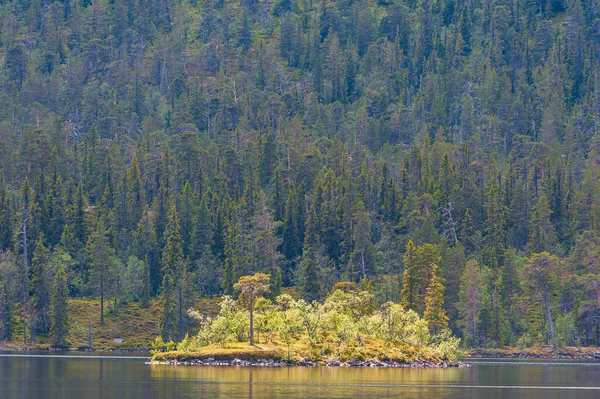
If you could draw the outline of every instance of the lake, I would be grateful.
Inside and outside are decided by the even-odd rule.
[[[574,360],[540,361],[535,360],[477,359],[468,360],[474,367],[458,369],[403,369],[300,367],[278,368],[248,368],[148,365],[144,364],[147,354],[84,354],[74,353],[0,352],[0,398],[79,398],[274,398],[513,398],[583,398],[600,397],[600,362]]]

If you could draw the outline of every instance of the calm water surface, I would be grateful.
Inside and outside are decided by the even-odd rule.
[[[600,398],[600,363],[576,361],[486,360],[472,360],[473,367],[462,369],[402,369],[308,368],[296,367],[271,369],[267,368],[245,368],[149,365],[144,364],[144,354],[89,355],[10,352],[0,352],[0,398],[82,398],[300,398],[554,398]]]

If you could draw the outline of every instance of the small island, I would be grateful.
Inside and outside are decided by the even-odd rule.
[[[188,314],[199,322],[199,329],[196,335],[186,335],[180,342],[166,341],[160,336],[154,341],[152,364],[170,364],[234,366],[287,366],[291,365],[310,366],[391,367],[458,367],[465,365],[459,361],[464,355],[459,339],[451,335],[444,312],[436,304],[434,289],[429,292],[426,311],[423,318],[412,310],[406,310],[401,304],[389,302],[377,307],[368,286],[359,286],[353,283],[338,283],[323,302],[298,300],[285,293],[267,299],[260,295],[269,293],[269,275],[258,273],[252,276],[243,276],[234,286],[240,295],[237,301],[228,295],[222,298],[218,315],[211,317],[189,309]]]

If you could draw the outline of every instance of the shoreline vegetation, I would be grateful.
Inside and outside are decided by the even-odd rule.
[[[230,348],[226,349],[212,348],[206,348],[199,352],[184,352],[176,351],[156,353],[148,364],[167,365],[225,366],[258,367],[278,367],[295,366],[314,367],[318,366],[337,367],[374,367],[397,368],[436,368],[469,367],[469,365],[460,361],[443,360],[438,358],[432,357],[425,359],[410,359],[400,354],[391,351],[387,355],[382,353],[380,358],[363,358],[350,359],[335,357],[328,357],[304,358],[297,351],[291,358],[287,358],[286,349],[281,347],[253,347],[249,345],[243,348]]]
[[[261,297],[270,293],[269,275],[257,273],[252,276],[243,276],[233,287],[241,293],[237,300],[229,296],[222,297],[218,314],[211,316],[189,309],[188,315],[199,322],[198,334],[191,336],[186,334],[179,342],[165,341],[161,335],[153,343],[153,363],[163,364],[234,365],[266,365],[308,365],[390,367],[450,367],[463,365],[459,361],[466,354],[460,347],[460,340],[451,334],[444,314],[437,314],[430,305],[423,317],[399,304],[391,302],[376,307],[374,296],[366,284],[362,288],[351,282],[337,285],[323,302],[298,300],[286,293],[269,298]]]

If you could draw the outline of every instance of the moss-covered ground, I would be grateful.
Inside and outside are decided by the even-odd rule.
[[[118,312],[112,312],[109,304],[105,301],[105,321],[103,326],[100,325],[100,299],[70,299],[69,304],[69,315],[70,331],[67,339],[69,348],[83,349],[87,347],[88,331],[88,325],[91,321],[93,350],[132,350],[149,351],[158,333],[158,329],[161,307],[159,300],[152,300],[147,308],[141,307],[139,303],[130,303],[120,305]],[[20,318],[16,316],[13,327],[13,338],[11,342],[0,343],[0,347],[7,348],[24,348],[23,337],[23,325]],[[218,299],[202,299],[196,303],[195,308],[209,314],[218,312]],[[26,347],[30,349],[46,349],[51,347],[51,339],[49,335],[39,334],[35,338],[35,342],[28,342]]]

